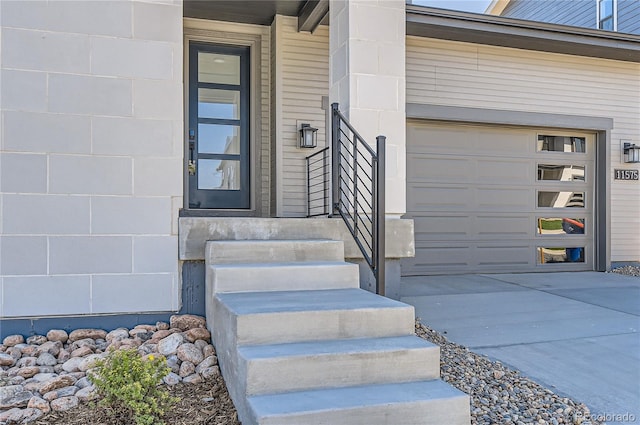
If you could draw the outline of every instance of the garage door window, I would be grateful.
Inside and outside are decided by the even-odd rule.
[[[586,153],[586,138],[584,137],[556,136],[552,135],[538,135],[537,151],[573,153]]]
[[[565,182],[572,181],[585,181],[585,167],[578,165],[562,165],[542,164],[538,164],[538,181],[561,181]]]

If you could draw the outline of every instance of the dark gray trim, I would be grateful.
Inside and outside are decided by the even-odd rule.
[[[516,111],[435,105],[408,103],[406,107],[406,119],[424,119],[480,123],[507,125],[541,127],[552,127],[583,130],[609,130],[613,128],[613,119],[602,117],[593,117],[557,114],[524,112]]]
[[[424,119],[440,121],[463,122],[469,123],[534,127],[550,127],[579,130],[590,130],[596,132],[596,161],[595,202],[594,208],[595,226],[594,268],[598,271],[605,271],[611,268],[611,225],[610,201],[611,167],[610,163],[611,147],[611,132],[614,122],[613,118],[568,115],[500,110],[421,104],[410,103],[406,105],[406,119]]]
[[[634,62],[640,62],[640,36],[599,30],[493,16],[425,7],[412,5],[406,5],[407,35],[523,49]]]
[[[217,0],[213,1],[197,0],[185,0],[183,3],[183,16],[186,17],[243,23],[263,25],[270,25],[273,19],[276,14],[288,16],[297,16],[305,0],[246,0],[242,1],[234,0]]]
[[[307,0],[301,9],[298,15],[298,31],[305,31],[314,32],[316,29],[327,15],[329,11],[329,0]]]
[[[610,200],[611,174],[610,154],[611,138],[611,133],[609,129],[604,129],[597,132],[596,141],[596,167],[595,200],[594,212],[595,222],[595,239],[596,237],[594,263],[597,271],[603,271],[610,270],[611,266],[611,212]]]

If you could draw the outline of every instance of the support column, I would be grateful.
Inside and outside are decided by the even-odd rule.
[[[405,0],[332,0],[330,4],[330,101],[339,103],[342,111],[358,131],[374,149],[376,135],[386,135],[386,217],[399,217],[406,212],[406,145],[405,80],[405,43],[406,35]]]

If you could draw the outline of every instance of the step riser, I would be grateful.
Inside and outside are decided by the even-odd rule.
[[[334,387],[338,387],[395,382],[406,382],[435,379],[439,378],[439,347],[429,347],[428,348],[374,352],[367,352],[315,355],[256,360],[248,362],[241,356],[238,367],[244,372],[240,374],[246,376],[246,393],[250,395]]]
[[[210,241],[206,243],[205,258],[208,264],[266,263],[273,262],[291,262],[298,261],[302,262],[315,261],[344,261],[344,245],[342,241],[320,240],[296,241],[274,241],[266,240],[264,241]]]
[[[406,403],[387,404],[347,409],[338,409],[329,411],[311,412],[305,414],[276,416],[258,418],[254,417],[246,424],[273,425],[298,425],[302,424],[309,425],[407,425],[470,425],[469,398],[464,396],[454,398]]]
[[[412,306],[405,308],[314,311],[277,313],[248,315],[238,317],[237,328],[237,345],[251,345],[309,341],[329,339],[364,338],[409,335],[414,332],[414,314]]]
[[[206,272],[206,284],[209,289],[210,293],[258,291],[313,290],[359,288],[359,269],[357,264],[343,263],[339,265],[302,265],[279,267],[263,267],[247,265],[246,267],[231,267],[223,265],[208,265]]]

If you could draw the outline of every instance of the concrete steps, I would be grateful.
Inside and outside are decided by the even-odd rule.
[[[209,266],[211,269],[209,274],[210,284],[214,292],[282,291],[294,289],[312,290],[329,289],[358,288],[358,265],[341,261],[310,261],[308,262],[288,262],[215,264]],[[310,266],[314,268],[310,274]]]
[[[439,381],[439,347],[414,336],[414,310],[411,306],[358,289],[358,266],[343,262],[343,242],[321,240],[299,241],[268,241],[219,241],[207,243],[206,252],[207,323],[216,347],[222,371],[242,424],[420,424],[461,425],[470,423],[468,396]]]
[[[264,425],[410,425],[414,424],[429,425],[461,425],[470,423],[468,396],[439,380],[404,383],[397,383],[326,389],[275,394],[249,397],[250,415],[248,422]]]
[[[407,382],[421,380],[439,379],[439,347],[414,336],[401,336],[399,337],[367,338],[313,341],[298,343],[246,346],[238,347],[239,360],[238,364],[239,374],[246,376],[245,394],[252,395],[290,391],[394,382]]]

